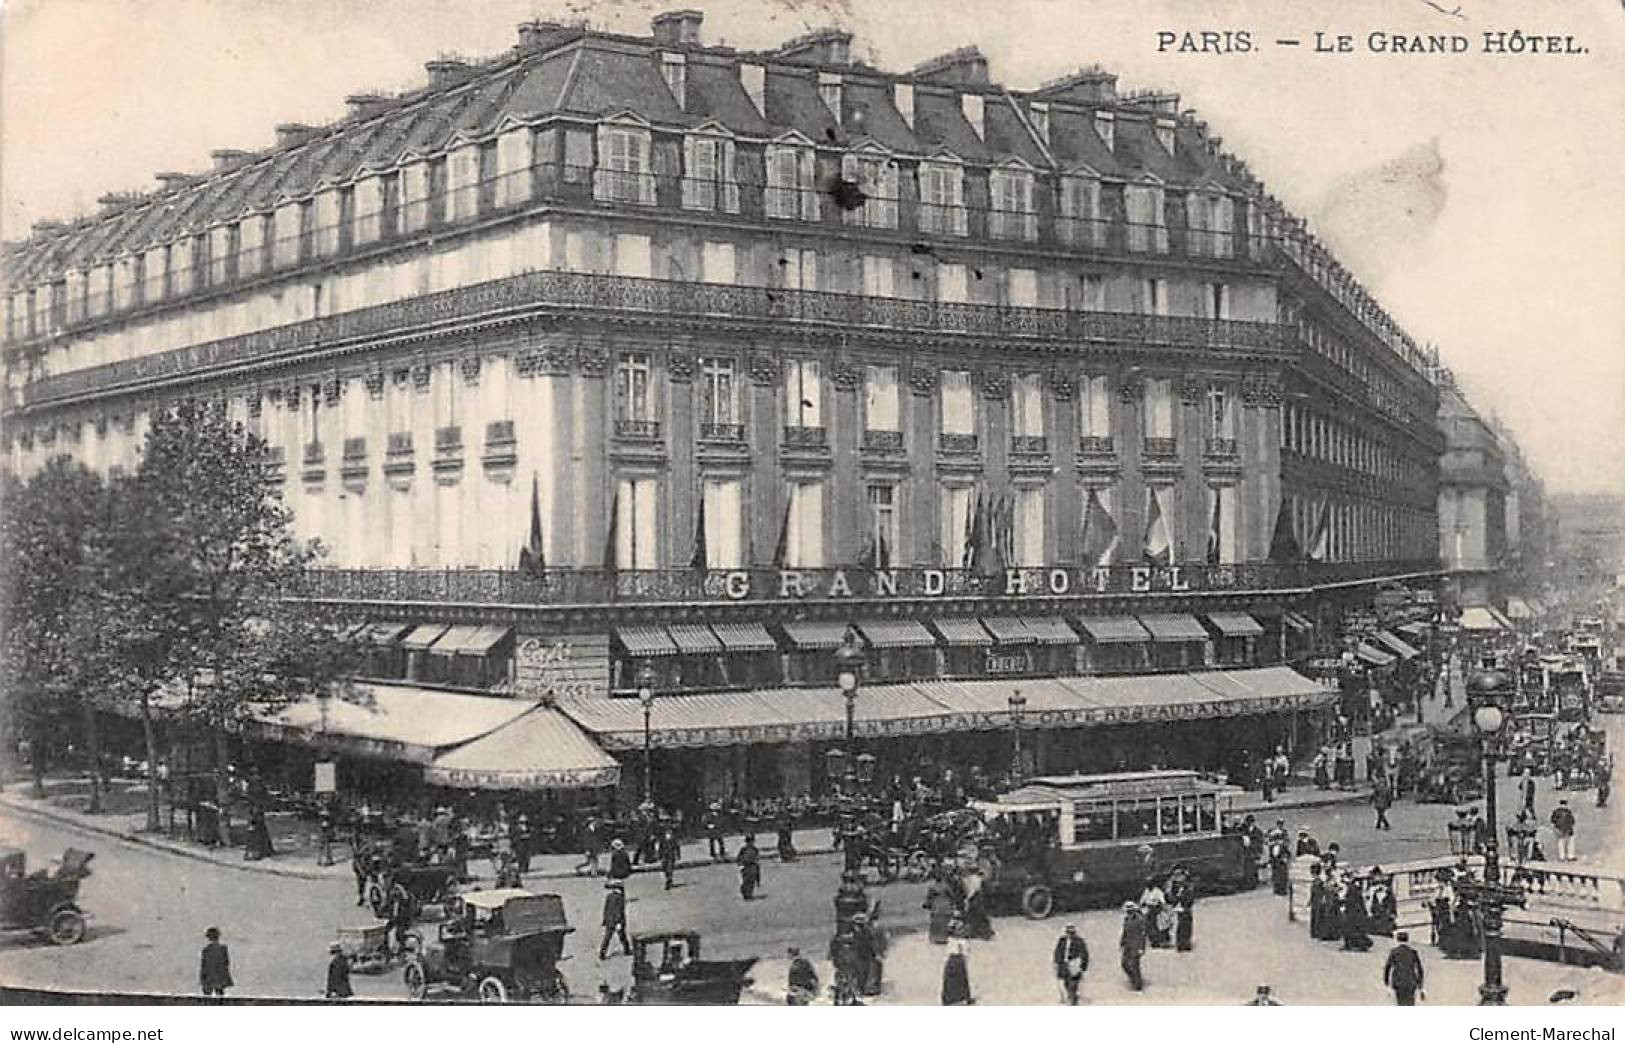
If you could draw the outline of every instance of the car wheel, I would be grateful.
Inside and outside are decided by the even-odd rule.
[[[76,910],[62,910],[53,915],[50,924],[50,938],[54,944],[63,946],[76,944],[82,941],[86,933],[86,922],[84,916]]]
[[[1020,901],[1022,912],[1028,919],[1039,920],[1049,917],[1054,909],[1054,896],[1049,887],[1041,885],[1032,885],[1023,890]]]
[[[408,959],[403,972],[403,980],[410,998],[414,1000],[422,1000],[427,996],[428,986],[425,966],[420,958],[414,955]]]
[[[498,976],[490,975],[481,979],[478,986],[478,995],[481,1003],[503,1004],[508,1001],[508,987]]]

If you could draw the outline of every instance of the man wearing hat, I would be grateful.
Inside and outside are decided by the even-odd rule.
[[[720,803],[713,802],[709,807],[702,821],[708,844],[708,858],[719,861],[725,861],[729,858],[726,848],[724,829],[724,820]]]
[[[792,946],[787,950],[791,961],[788,972],[788,990],[786,999],[787,1005],[797,1006],[809,1005],[818,994],[819,988],[819,979],[812,963],[803,956],[799,948]]]
[[[1245,1005],[1256,1006],[1281,1006],[1281,1002],[1273,997],[1270,985],[1265,984],[1257,986],[1255,996]]]
[[[1321,853],[1318,843],[1309,833],[1307,829],[1299,828],[1293,857],[1301,857],[1305,855],[1320,857]]]
[[[1383,974],[1384,984],[1394,992],[1396,1005],[1414,1006],[1416,997],[1423,987],[1424,973],[1419,955],[1408,943],[1408,932],[1400,931],[1395,934],[1396,944],[1387,957]]]
[[[612,939],[618,938],[624,955],[632,955],[632,949],[627,935],[626,898],[624,881],[613,877],[606,881],[602,917],[603,934],[599,950],[599,957],[601,961],[607,958],[609,945]]]
[[[329,999],[347,999],[353,996],[350,977],[351,967],[350,961],[339,942],[335,941],[328,946],[331,957],[327,969],[327,977],[325,997]]]
[[[1067,924],[1054,949],[1053,962],[1057,976],[1062,985],[1065,1003],[1077,1006],[1082,975],[1087,970],[1089,959],[1087,945],[1077,931],[1074,924]]]
[[[205,997],[223,997],[226,989],[235,985],[231,974],[229,950],[220,940],[221,932],[217,927],[211,926],[205,931],[206,943],[201,952],[200,963],[200,988]]]
[[[1133,991],[1142,991],[1144,987],[1141,962],[1147,944],[1145,918],[1137,902],[1129,901],[1123,905],[1124,917],[1120,939],[1120,958],[1121,965]]]
[[[608,875],[609,879],[614,880],[625,881],[632,873],[632,863],[624,841],[617,837],[611,842],[610,861]]]

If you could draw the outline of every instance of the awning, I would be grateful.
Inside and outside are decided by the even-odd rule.
[[[1063,618],[1054,616],[1021,617],[1023,623],[1034,636],[1038,644],[1052,645],[1075,644],[1079,642],[1079,635],[1066,622]]]
[[[723,644],[706,624],[682,624],[668,626],[668,632],[680,654],[720,654],[723,650]]]
[[[372,624],[366,636],[373,643],[384,646],[390,646],[395,644],[406,634],[414,629],[413,624],[387,622]]]
[[[860,621],[857,626],[870,645],[877,648],[907,648],[930,647],[936,645],[936,639],[921,623],[911,620]]]
[[[1020,617],[981,617],[980,622],[994,638],[995,643],[1003,645],[1016,644],[1031,644],[1035,642],[1035,636],[1024,624]]]
[[[1493,617],[1488,610],[1482,607],[1474,606],[1463,610],[1459,624],[1461,629],[1471,631],[1497,631],[1507,629]]]
[[[507,638],[511,633],[511,628],[499,625],[487,625],[479,628],[476,634],[470,637],[459,650],[458,655],[487,656],[493,648]]]
[[[1368,643],[1360,642],[1356,649],[1356,655],[1369,664],[1376,666],[1387,666],[1395,662],[1395,657]]]
[[[676,655],[677,647],[665,629],[657,626],[640,626],[638,627],[616,627],[615,634],[630,656],[659,656]]]
[[[414,627],[399,643],[402,648],[409,651],[425,651],[442,637],[450,628],[448,624],[427,624]]]
[[[467,789],[534,790],[599,788],[618,785],[620,772],[617,762],[600,748],[570,719],[552,707],[535,706],[530,712],[477,739],[438,756],[423,774],[430,784]]]
[[[1511,619],[1515,620],[1532,619],[1535,613],[1527,601],[1521,598],[1513,597],[1508,599],[1506,615]]]
[[[932,624],[945,643],[951,646],[964,647],[980,647],[993,645],[993,639],[978,620],[966,618],[933,619]]]
[[[433,655],[454,656],[460,652],[469,641],[477,637],[481,628],[476,625],[453,625],[429,647],[429,652]]]
[[[1308,632],[1314,630],[1314,624],[1299,613],[1288,611],[1281,616],[1287,626],[1294,630],[1301,632]]]
[[[1216,612],[1208,614],[1206,618],[1224,637],[1241,637],[1258,636],[1264,633],[1263,627],[1252,616],[1245,613]]]
[[[1150,641],[1150,635],[1137,619],[1130,616],[1085,616],[1079,618],[1079,622],[1092,641],[1098,644],[1144,643]]]
[[[1396,630],[1407,635],[1425,640],[1430,629],[1430,625],[1420,621],[1413,621],[1399,625]]]
[[[1186,614],[1152,614],[1139,616],[1139,620],[1149,631],[1154,642],[1161,643],[1179,643],[1208,640],[1208,633],[1193,616]]]
[[[762,624],[755,622],[713,623],[712,629],[728,652],[767,652],[776,651],[778,646]]]
[[[1487,610],[1494,619],[1505,629],[1513,629],[1513,624],[1509,618],[1494,607],[1488,607]]]
[[[1393,652],[1403,659],[1408,660],[1414,658],[1420,654],[1418,650],[1390,631],[1377,631],[1374,636],[1377,641],[1388,650]]]
[[[1018,686],[1027,700],[1020,719],[1032,728],[1061,728],[1149,721],[1179,721],[1285,711],[1334,702],[1337,693],[1285,667],[1246,670],[1128,676],[1023,679]],[[665,749],[842,739],[845,730],[843,697],[837,688],[776,689],[669,696],[656,700],[651,712],[650,742]],[[865,685],[856,700],[855,731],[862,738],[1008,729],[1012,723],[1010,681],[929,681]],[[638,750],[643,744],[643,717],[638,701],[627,699],[562,700],[558,706],[608,750]]]
[[[799,650],[826,650],[838,648],[842,645],[849,624],[841,622],[815,621],[811,622],[802,621],[782,624],[786,635]]]
[[[486,735],[529,711],[536,704],[504,697],[468,695],[406,685],[360,684],[353,686],[358,702],[330,698],[325,708],[313,697],[244,723],[245,729],[271,738],[324,748],[332,748],[362,756],[426,764],[446,750]]]

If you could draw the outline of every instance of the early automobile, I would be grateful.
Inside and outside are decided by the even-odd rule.
[[[25,854],[21,850],[0,848],[0,931],[26,931],[47,936],[56,945],[72,945],[84,940],[88,915],[76,904],[80,882],[90,874],[88,864],[94,857],[93,853],[68,848],[55,870],[40,870],[28,875]]]
[[[715,1005],[737,1004],[742,990],[753,982],[747,974],[757,959],[701,960],[700,934],[694,931],[661,931],[633,935],[633,983],[627,998],[630,1002],[646,1004]]]
[[[366,889],[367,902],[376,916],[384,916],[388,907],[390,894],[397,884],[403,888],[412,900],[414,918],[423,906],[443,901],[451,895],[457,878],[456,868],[450,865],[432,864],[397,864],[386,854],[377,854],[369,862]]]
[[[491,1003],[537,998],[551,1002],[565,1002],[570,994],[559,966],[563,956],[564,937],[574,929],[568,925],[560,896],[513,888],[467,893],[453,898],[449,918],[438,926],[435,936],[422,942],[408,958],[402,978],[412,999],[424,999],[435,986],[448,986],[464,996]]]
[[[1014,906],[1031,919],[1048,917],[1058,900],[1072,905],[1138,893],[1147,880],[1183,866],[1206,892],[1252,886],[1256,875],[1242,835],[1222,829],[1222,815],[1239,789],[1213,782],[1192,771],[1147,771],[1126,773],[1040,777],[994,801],[972,804],[987,819],[978,869],[984,881],[983,892],[994,906]]]

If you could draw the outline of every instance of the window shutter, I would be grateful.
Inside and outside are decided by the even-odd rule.
[[[813,221],[819,220],[819,199],[816,191],[815,154],[813,149],[802,149],[799,154],[797,186],[802,220]]]
[[[724,195],[723,204],[725,211],[736,214],[739,210],[739,192],[736,171],[736,148],[733,140],[725,140],[722,144],[722,164],[718,179],[722,182]]]

